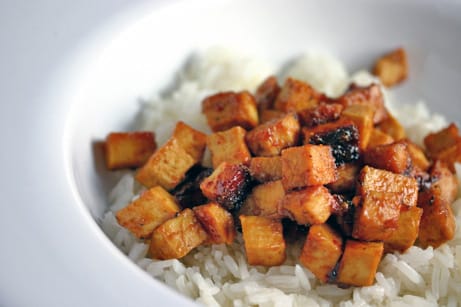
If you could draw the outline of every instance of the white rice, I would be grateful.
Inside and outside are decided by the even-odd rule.
[[[286,263],[282,266],[269,268],[251,266],[246,263],[241,236],[230,246],[221,245],[201,246],[182,259],[161,261],[146,258],[147,245],[134,238],[128,231],[118,225],[113,213],[137,197],[142,189],[135,182],[131,172],[121,178],[108,197],[109,205],[108,210],[101,222],[101,227],[111,240],[134,262],[154,278],[162,281],[202,305],[213,306],[367,306],[459,306],[461,301],[461,229],[457,226],[455,238],[437,249],[412,247],[404,254],[387,254],[380,263],[374,286],[342,289],[334,285],[321,284],[310,271],[298,264],[297,258],[301,248],[298,243],[288,250]],[[206,133],[210,131],[201,112],[201,100],[207,95],[219,91],[247,89],[251,91],[269,75],[279,73],[269,64],[219,47],[194,56],[186,67],[180,71],[177,86],[167,94],[144,103],[137,128],[155,131],[160,146],[168,139],[176,122],[181,120]],[[285,72],[295,77],[310,82],[315,88],[336,97],[353,81],[361,85],[376,81],[368,72],[362,71],[349,76],[341,62],[329,55],[310,53],[294,62]],[[387,106],[406,128],[410,137],[419,144],[427,133],[442,128],[447,124],[442,116],[431,113],[423,103],[397,105],[389,92],[384,89]],[[453,204],[457,225],[461,225],[461,198]],[[456,165],[457,173],[461,177],[461,165]]]

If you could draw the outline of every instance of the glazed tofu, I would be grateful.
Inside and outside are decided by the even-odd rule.
[[[196,247],[203,243],[207,238],[207,234],[195,216],[193,211],[187,208],[182,211],[175,217],[168,220],[156,228],[153,232],[149,248],[149,255],[153,258],[162,260],[169,259],[178,259],[183,257]]]
[[[249,265],[274,266],[280,265],[286,260],[286,244],[283,235],[282,221],[260,216],[250,216],[240,215],[240,220],[242,227],[242,232],[247,260]]]
[[[265,123],[261,124],[247,133],[245,139],[248,146],[252,153],[256,156],[275,156],[280,155],[280,152],[285,148],[292,146],[297,145],[300,133],[300,126],[296,114],[292,113],[289,113],[282,117],[274,119]]]
[[[274,104],[274,109],[284,112],[299,112],[303,110],[311,108],[316,107],[323,98],[323,96],[319,93],[311,86],[305,82],[295,79],[291,78],[287,78],[284,83],[276,100]]]
[[[343,110],[343,106],[341,104],[335,103],[324,102],[320,102],[316,107],[302,110],[298,113],[300,122],[302,126],[312,127],[334,121],[338,120]]]
[[[321,224],[325,222],[329,217],[331,215],[333,198],[326,187],[322,186],[317,186],[313,187],[308,187],[302,190],[292,191],[286,194],[282,201],[282,206],[283,210],[287,211],[289,216],[291,216],[299,225],[306,225]]]
[[[360,171],[360,166],[356,163],[347,163],[337,167],[337,178],[334,182],[327,185],[330,190],[335,193],[343,193],[355,190],[357,181],[357,177]]]
[[[254,97],[248,91],[243,91],[241,92],[223,92],[205,98],[202,103],[202,113],[204,113],[207,119],[208,124],[213,132],[223,131],[231,128],[235,126],[240,126],[248,130],[254,128],[259,122],[257,107]]]
[[[437,132],[431,133],[427,135],[424,139],[424,144],[426,147],[428,155],[433,158],[438,158],[439,154],[448,149],[454,146],[458,143],[460,139],[458,127],[453,122],[449,126]]]
[[[238,126],[221,132],[216,132],[208,136],[207,141],[207,145],[210,151],[213,168],[217,168],[222,162],[227,162],[233,164],[248,164],[251,158],[251,154],[246,144],[245,140],[246,130]]]
[[[152,155],[144,166],[139,169],[135,177],[137,181],[146,187],[151,187],[159,185],[169,191],[174,189],[185,177],[186,173],[192,166],[196,164],[196,160],[186,152],[184,148],[180,145],[176,139],[172,138],[163,146]]]
[[[281,204],[283,197],[284,199],[285,193],[280,179],[276,181],[269,182],[259,185],[255,186],[244,202],[239,212],[239,213],[244,215],[265,216],[273,218],[282,218],[281,209]]]
[[[326,224],[318,224],[310,227],[308,234],[299,258],[300,263],[310,270],[320,281],[324,283],[328,282],[331,273],[342,254],[342,247],[343,241],[341,235],[339,234]]]
[[[367,149],[373,148],[380,145],[390,144],[394,142],[395,140],[389,135],[376,128],[373,128],[371,132],[370,138],[367,147]]]
[[[390,171],[394,173],[401,174],[407,174],[411,170],[412,164],[412,160],[408,149],[406,144],[402,143],[391,143],[393,144],[381,145],[377,146],[373,148],[366,150],[364,154],[364,163],[371,166],[376,168]]]
[[[141,196],[131,203],[117,212],[116,217],[118,222],[121,226],[126,228],[138,238],[148,238],[152,233],[155,228],[167,220],[174,217],[176,213],[180,211],[180,209],[174,197],[171,195],[160,186],[156,186],[142,193]]]
[[[183,122],[179,121],[176,126],[173,134],[172,138],[176,139],[179,145],[198,163],[202,160],[206,146],[207,136],[203,133],[191,127]]]
[[[461,163],[461,138],[457,143],[457,144],[445,150],[438,155],[437,159],[446,163],[449,168],[452,172],[455,172],[455,163]]]
[[[374,279],[380,261],[383,254],[383,242],[363,242],[352,240],[347,240],[345,246],[344,252],[339,264],[338,270],[337,281],[341,284],[356,286],[369,286],[373,284]]]
[[[282,178],[282,163],[281,156],[275,156],[273,157],[255,157],[251,158],[250,162],[249,167],[250,172],[253,178],[262,183],[272,181],[278,180]]]
[[[208,234],[208,238],[205,243],[214,244],[230,244],[235,240],[236,232],[234,222],[232,215],[227,211],[216,203],[212,202],[207,204],[194,207],[193,210],[197,219],[198,219],[202,226]]]
[[[406,138],[406,134],[405,130],[398,120],[393,116],[389,113],[387,118],[382,121],[377,127],[380,130],[385,133],[389,135],[396,141]]]
[[[384,105],[384,99],[381,90],[377,84],[373,84],[366,87],[360,87],[353,85],[340,97],[335,101],[341,104],[346,108],[351,105],[369,105],[373,107],[375,111],[373,121],[375,125],[383,121],[388,115],[388,113]]]
[[[204,179],[200,185],[200,188],[202,192],[209,200],[217,202],[227,210],[232,211],[238,210],[249,192],[251,188],[251,176],[247,167],[239,164],[231,164],[223,161],[213,172],[210,176]]]
[[[277,119],[283,117],[286,113],[279,111],[271,109],[264,109],[259,112],[259,114],[260,124],[265,123],[274,119]]]
[[[405,144],[409,153],[412,163],[413,167],[421,171],[427,171],[429,168],[431,163],[429,161],[423,149],[408,139],[405,139],[398,141],[398,143]]]
[[[408,73],[408,66],[406,53],[404,48],[398,48],[388,53],[381,57],[375,62],[373,70],[373,74],[377,76],[385,86],[390,87],[402,82],[402,81],[406,80]]]
[[[109,170],[113,170],[123,168],[134,168],[142,166],[154,152],[156,148],[155,135],[151,132],[138,131],[134,132],[112,132],[107,136],[104,144],[106,165]]]
[[[384,241],[384,246],[385,252],[390,253],[396,251],[402,253],[412,246],[413,246],[418,236],[420,221],[423,211],[420,207],[402,207],[399,217],[397,229],[391,234],[391,236]]]
[[[288,148],[282,151],[282,183],[286,191],[287,191],[297,188],[302,188],[308,186],[314,186],[327,184],[336,181],[336,171],[335,160],[330,146],[320,145],[309,145]]]
[[[342,111],[341,117],[351,120],[357,128],[359,133],[359,138],[358,142],[360,150],[363,150],[367,148],[371,135],[373,128],[373,120],[375,111],[373,107],[369,105],[354,104],[347,107]]]
[[[277,80],[276,76],[270,76],[264,80],[262,84],[259,85],[256,91],[255,95],[255,99],[257,103],[260,114],[264,110],[270,110],[274,108],[274,103],[280,91],[280,87]]]

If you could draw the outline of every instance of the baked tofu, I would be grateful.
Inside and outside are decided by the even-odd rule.
[[[369,105],[354,104],[345,108],[342,113],[340,117],[351,120],[354,123],[358,130],[359,136],[358,144],[360,149],[363,150],[367,148],[371,135],[373,128],[373,120],[375,111],[373,107]]]
[[[406,144],[402,143],[391,143],[393,144],[381,145],[377,146],[373,148],[366,150],[364,154],[364,163],[373,167],[380,169],[386,170],[394,173],[401,174],[408,174],[412,167],[412,161],[411,156]]]
[[[325,283],[329,281],[331,273],[335,267],[342,253],[342,247],[343,241],[341,236],[329,226],[326,224],[318,224],[310,227],[308,234],[300,255],[299,258],[300,263],[311,271],[321,282]]]
[[[259,112],[259,119],[261,124],[264,123],[265,123],[274,119],[277,119],[284,116],[286,113],[277,110],[269,109],[264,109]]]
[[[347,240],[345,246],[344,252],[339,264],[337,275],[337,279],[338,283],[343,284],[357,286],[369,286],[373,284],[374,278],[380,261],[383,254],[383,242],[363,242],[352,240]]]
[[[384,145],[393,143],[395,140],[389,135],[376,128],[373,128],[371,132],[370,138],[367,147],[367,149],[373,148],[380,145]]]
[[[427,171],[429,168],[431,164],[422,148],[414,143],[408,139],[404,139],[399,141],[398,142],[398,143],[405,144],[409,153],[412,163],[413,168],[414,168],[421,171]]]
[[[178,259],[183,257],[196,247],[203,243],[207,238],[207,234],[195,216],[193,211],[187,208],[182,211],[175,217],[168,220],[156,228],[153,232],[149,248],[149,255],[153,258],[162,260],[167,259]]]
[[[310,127],[314,127],[318,125],[338,120],[343,110],[343,105],[336,103],[324,102],[320,102],[317,106],[312,108],[301,110],[298,114],[300,122],[302,126]]]
[[[140,238],[148,238],[152,233],[155,228],[167,220],[174,217],[176,213],[180,211],[180,208],[173,196],[166,191],[161,186],[156,186],[142,193],[139,198],[138,198],[116,213],[116,217],[119,224],[127,229],[137,237]]]
[[[281,156],[276,156],[272,157],[254,157],[250,159],[249,169],[251,174],[254,179],[262,183],[272,181],[278,180],[282,178],[282,163]]]
[[[208,238],[205,243],[214,244],[230,244],[235,240],[236,232],[234,222],[232,215],[227,211],[216,203],[212,202],[207,204],[194,207],[193,210],[197,219],[198,219],[202,226],[208,234]]]
[[[375,63],[373,69],[373,74],[376,75],[385,86],[390,87],[402,82],[402,81],[406,80],[408,73],[408,64],[405,49],[401,48],[398,48],[386,54],[378,59]]]
[[[282,200],[285,196],[285,192],[281,180],[269,182],[255,186],[244,202],[239,212],[241,214],[246,215],[265,216],[273,218],[282,218],[281,209]]]
[[[206,146],[207,136],[203,133],[180,121],[176,125],[173,133],[172,138],[176,139],[179,145],[198,163],[202,160]]]
[[[241,92],[224,92],[212,95],[206,98],[202,102],[202,111],[205,115],[209,126],[213,132],[223,131],[231,128],[235,126],[240,126],[248,130],[254,128],[259,122],[257,107],[254,97],[248,91],[243,91]]]
[[[389,113],[387,117],[377,126],[378,129],[385,133],[389,135],[396,141],[402,140],[402,139],[406,138],[406,133],[403,127],[397,119]]]
[[[240,220],[242,227],[242,231],[245,249],[247,260],[249,265],[274,266],[282,265],[286,258],[286,244],[283,235],[282,221],[260,216],[250,216],[240,215]]]
[[[356,190],[357,177],[360,171],[360,165],[357,163],[348,163],[337,166],[337,179],[333,182],[327,185],[328,189],[335,193],[344,193]]]
[[[247,133],[245,139],[248,146],[252,153],[256,156],[275,156],[280,155],[280,152],[285,148],[292,146],[297,145],[300,133],[300,126],[297,117],[295,113],[288,113],[282,117],[271,120],[258,126]]]
[[[245,140],[246,130],[238,126],[221,132],[216,132],[208,136],[207,141],[207,145],[210,151],[213,168],[217,168],[222,162],[227,162],[233,164],[248,164],[251,158],[251,154],[246,144]]]
[[[332,154],[331,147],[323,145],[309,145],[288,148],[282,151],[282,183],[286,191],[287,191],[297,188],[302,188],[308,186],[313,186],[322,185],[334,182],[336,179],[336,169],[335,160]]]
[[[274,104],[277,97],[280,91],[280,87],[277,80],[276,76],[270,76],[262,82],[258,87],[255,94],[255,99],[257,103],[260,115],[263,110],[270,110],[274,108]]]
[[[402,253],[412,246],[413,246],[418,236],[419,230],[420,221],[423,211],[420,207],[402,207],[399,217],[397,229],[392,232],[391,236],[384,241],[384,249],[386,253],[390,253],[396,251]]]
[[[437,159],[446,163],[449,168],[452,172],[455,172],[455,163],[461,163],[461,138],[457,143],[457,144],[445,150],[438,155]]]
[[[298,224],[303,225],[309,224],[309,225],[325,223],[331,214],[333,198],[326,187],[322,186],[316,186],[314,187],[308,187],[302,190],[291,191],[284,196],[282,203],[282,207]]]
[[[124,168],[134,168],[142,166],[154,152],[156,148],[155,136],[153,132],[138,131],[134,132],[112,132],[107,136],[104,144],[106,165],[109,170],[112,170]]]
[[[318,92],[311,86],[305,82],[290,77],[286,79],[274,104],[274,109],[284,112],[299,112],[303,110],[311,108],[316,107],[323,98],[323,95]]]
[[[450,125],[443,129],[439,131],[432,133],[428,134],[424,139],[424,144],[426,148],[428,155],[433,158],[438,158],[439,154],[448,149],[454,146],[461,141],[460,139],[458,127],[452,122]]]

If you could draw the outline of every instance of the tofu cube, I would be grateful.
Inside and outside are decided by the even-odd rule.
[[[302,110],[298,113],[300,122],[302,126],[311,127],[315,127],[315,126],[338,120],[343,110],[343,106],[341,104],[328,102],[321,102],[315,107],[311,108]]]
[[[357,177],[360,171],[360,166],[356,163],[347,163],[341,165],[337,167],[337,180],[327,185],[328,189],[335,193],[344,193],[355,190],[357,181]]]
[[[321,100],[325,98],[311,86],[305,82],[295,79],[289,77],[286,79],[274,104],[274,109],[284,112],[299,112],[305,109],[313,108],[318,105]]]
[[[390,144],[394,142],[395,140],[389,135],[376,128],[373,128],[371,132],[370,138],[367,147],[367,149],[373,148],[380,145]]]
[[[193,128],[181,121],[176,124],[173,134],[172,138],[176,139],[179,145],[198,163],[202,160],[206,146],[207,136],[203,133]]]
[[[373,128],[373,120],[375,111],[373,107],[369,105],[354,104],[347,107],[342,111],[341,117],[351,120],[357,128],[359,133],[359,139],[358,141],[360,150],[363,150],[367,148],[371,135]]]
[[[286,113],[277,110],[269,109],[264,109],[259,112],[259,117],[260,123],[265,123],[274,119],[277,119],[284,116]]]
[[[151,132],[138,131],[134,132],[112,132],[106,137],[105,146],[105,159],[107,168],[110,170],[125,168],[134,168],[142,166],[154,152],[156,148],[155,135]]]
[[[251,154],[245,142],[245,138],[246,130],[238,126],[221,132],[216,132],[208,136],[207,141],[207,145],[210,151],[213,168],[217,168],[222,162],[227,162],[233,164],[248,164],[251,158]]]
[[[182,211],[175,217],[168,220],[156,228],[153,232],[149,248],[149,255],[153,258],[162,260],[169,259],[178,259],[183,257],[196,247],[203,243],[207,238],[207,234],[195,216],[193,211],[188,208]]]
[[[281,180],[269,182],[259,185],[255,186],[244,202],[239,212],[241,214],[246,215],[265,216],[273,218],[282,218],[281,209],[281,204],[285,194]]]
[[[336,171],[335,160],[330,146],[320,145],[309,145],[288,148],[282,151],[282,183],[286,191],[287,191],[297,188],[302,188],[308,186],[314,186],[327,184],[336,181]]]
[[[461,163],[461,139],[459,139],[457,143],[453,146],[443,151],[438,155],[437,159],[444,162],[449,168],[452,172],[456,172],[455,167],[454,168],[455,163]]]
[[[391,234],[391,236],[384,241],[384,249],[386,253],[390,253],[396,251],[403,253],[409,248],[413,246],[418,236],[420,221],[423,211],[423,209],[416,207],[402,207],[399,217],[397,229]]]
[[[231,244],[234,240],[236,235],[236,231],[233,218],[231,214],[223,208],[216,203],[212,202],[207,204],[194,207],[193,210],[197,219],[199,220],[202,226],[208,234],[208,240],[204,243],[215,244]]]
[[[253,178],[262,183],[265,182],[278,180],[282,178],[282,163],[281,156],[275,156],[273,157],[255,157],[251,158],[250,162],[249,167],[250,172]]]
[[[207,119],[208,124],[213,132],[223,131],[231,128],[235,126],[240,126],[248,130],[256,127],[259,121],[256,102],[253,96],[248,91],[243,91],[241,92],[223,92],[205,98],[202,103],[202,113],[204,113]]]
[[[285,148],[292,146],[297,145],[300,133],[300,126],[296,114],[292,113],[289,113],[284,116],[259,125],[255,128],[247,133],[245,138],[248,146],[252,153],[257,156],[275,156],[280,155],[280,152]]]
[[[329,226],[326,224],[318,224],[310,227],[308,234],[299,258],[300,263],[311,271],[321,282],[325,283],[329,281],[331,273],[335,267],[342,253],[342,247],[343,241],[341,236]]]
[[[338,270],[337,281],[341,284],[356,286],[369,286],[373,284],[377,269],[383,254],[383,242],[363,242],[352,240],[347,240],[345,246],[344,252],[339,264]]]
[[[385,86],[390,87],[402,82],[402,81],[406,80],[408,73],[408,66],[406,53],[404,48],[398,48],[388,53],[376,60],[373,70],[373,74],[377,76]]]
[[[397,141],[406,138],[406,134],[405,130],[398,120],[393,116],[389,113],[387,118],[386,118],[378,125],[377,126],[378,129],[385,133],[389,135],[395,140]]]
[[[257,103],[260,115],[263,110],[270,110],[274,108],[274,103],[280,91],[280,87],[277,80],[276,76],[270,76],[264,80],[262,84],[259,85],[256,91],[255,95],[255,99]]]
[[[408,139],[405,139],[398,141],[398,143],[405,144],[409,153],[412,163],[413,167],[421,171],[427,171],[429,168],[431,164],[422,148],[414,143]]]
[[[366,150],[364,154],[364,163],[373,167],[393,172],[399,174],[408,174],[412,167],[412,160],[408,149],[406,144],[400,143],[391,143],[393,144],[381,145],[377,146],[373,148]]]
[[[174,217],[176,213],[180,211],[180,209],[174,197],[171,195],[160,186],[156,186],[142,193],[139,198],[135,200],[128,205],[117,212],[116,217],[118,222],[121,226],[126,228],[138,238],[149,238],[155,228],[167,220]]]
[[[286,258],[286,244],[283,235],[282,221],[260,216],[250,216],[240,215],[240,220],[242,227],[242,232],[247,260],[249,265],[274,266],[282,265]]]
[[[455,123],[451,123],[448,127],[436,132],[428,134],[424,139],[424,144],[426,148],[428,155],[433,158],[437,158],[439,154],[448,149],[454,146],[458,143],[460,138],[458,128]]]
[[[321,224],[325,222],[329,217],[331,215],[333,198],[326,187],[322,186],[317,186],[313,187],[308,187],[302,190],[291,191],[284,196],[282,203],[282,208],[287,211],[289,215],[300,225],[306,225]]]

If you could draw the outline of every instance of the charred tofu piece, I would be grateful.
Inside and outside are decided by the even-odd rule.
[[[357,177],[360,171],[360,166],[356,163],[347,163],[341,165],[337,167],[337,180],[327,185],[328,188],[335,193],[344,193],[355,190],[357,181]]]
[[[387,118],[382,121],[377,127],[380,130],[385,133],[389,135],[396,141],[402,140],[402,139],[406,138],[406,134],[405,130],[398,120],[393,116],[389,113]]]
[[[438,158],[439,154],[448,149],[454,146],[461,141],[460,139],[458,127],[453,122],[449,126],[437,132],[431,133],[427,135],[424,139],[424,144],[426,147],[428,155],[433,158]]]
[[[336,171],[335,160],[330,146],[320,145],[313,145],[309,144],[307,145],[288,148],[282,151],[282,183],[286,191],[287,191],[297,188],[302,188],[308,186],[314,186],[327,184],[336,181]]]
[[[138,238],[148,238],[152,233],[155,228],[167,220],[174,217],[176,213],[180,211],[180,209],[174,197],[171,195],[160,186],[156,186],[146,191],[137,199],[116,213],[116,217],[118,222],[121,226],[126,228]]]
[[[217,202],[227,210],[232,211],[237,211],[251,189],[252,185],[252,179],[247,167],[239,164],[231,164],[223,161],[213,172],[210,176],[204,179],[200,185],[200,188],[202,192],[209,200]]]
[[[244,243],[248,264],[252,265],[271,266],[281,265],[286,260],[286,244],[283,235],[282,221],[260,216],[250,216],[240,215],[240,220],[242,227],[242,231]]]
[[[109,170],[113,170],[123,168],[134,168],[142,166],[154,152],[156,148],[155,135],[151,132],[137,131],[135,132],[113,132],[108,135],[105,142],[105,157],[106,165]]]
[[[247,133],[245,138],[248,146],[253,154],[257,156],[275,156],[280,155],[280,152],[285,148],[292,146],[297,145],[300,133],[300,126],[296,114],[292,113],[289,113],[284,116],[262,124]]]
[[[344,252],[339,264],[337,275],[337,281],[342,284],[356,286],[369,286],[373,284],[374,279],[380,261],[383,254],[383,242],[363,242],[352,240],[347,240],[345,246]]]
[[[208,234],[208,238],[205,243],[214,244],[230,244],[234,241],[236,234],[233,217],[229,212],[220,206],[216,203],[212,202],[207,204],[194,207],[193,210],[197,219],[198,219],[202,226]]]
[[[336,223],[344,236],[347,237],[351,237],[353,228],[355,212],[355,208],[358,207],[359,201],[354,201],[347,199],[343,196],[339,194],[333,194],[334,201],[332,204],[332,214]]]
[[[451,205],[455,199],[458,191],[458,184],[456,178],[446,166],[438,160],[433,166],[430,172],[433,182],[429,189],[423,190],[419,193],[418,202],[418,206],[423,209],[419,230],[419,242],[423,248],[430,246],[436,248],[447,241],[452,239],[454,235],[456,224]]]
[[[173,134],[172,138],[176,139],[179,145],[198,163],[202,160],[206,146],[207,136],[203,133],[191,127],[183,122],[179,121],[176,126]]]
[[[391,236],[384,241],[384,248],[386,253],[397,251],[401,253],[405,252],[409,248],[413,246],[418,236],[420,221],[423,210],[418,207],[402,207],[399,217],[397,229],[391,234]]]
[[[256,102],[253,96],[248,91],[243,91],[241,92],[223,92],[205,98],[202,103],[202,113],[204,113],[207,119],[208,124],[213,132],[223,131],[231,128],[235,126],[240,126],[248,130],[256,127],[259,121]]]
[[[159,185],[169,191],[174,189],[185,177],[188,170],[198,162],[190,155],[186,151],[175,138],[171,138],[170,140],[152,155],[144,166],[138,170],[135,179],[147,188]]]
[[[269,182],[259,185],[255,186],[252,191],[248,196],[240,209],[239,213],[245,215],[260,216],[264,216],[274,218],[282,218],[281,210],[281,202],[285,195],[285,192],[280,179],[276,181]]]
[[[350,120],[354,123],[358,130],[359,134],[359,147],[362,151],[367,148],[373,129],[373,120],[375,111],[373,107],[369,105],[364,105],[356,104],[348,106],[344,109],[341,115],[342,117]]]
[[[329,281],[331,273],[335,267],[342,253],[342,247],[343,241],[341,236],[329,226],[326,224],[318,224],[310,227],[308,235],[299,258],[300,263],[310,270],[321,282],[325,283]]]
[[[321,93],[317,92],[314,88],[305,82],[292,78],[287,78],[284,83],[276,100],[274,104],[274,109],[284,112],[299,112],[303,110],[312,108],[317,106],[324,97]]]
[[[385,86],[390,87],[402,82],[402,81],[406,80],[408,73],[408,64],[405,49],[399,48],[388,53],[381,57],[375,62],[373,70],[373,74],[377,76]]]
[[[206,203],[208,201],[201,191],[200,186],[201,182],[207,177],[211,175],[213,169],[204,167],[200,165],[196,165],[187,172],[184,180],[171,192],[177,200],[182,208],[189,208]]]
[[[372,129],[370,138],[368,144],[367,149],[373,148],[380,145],[390,144],[394,142],[395,140],[389,135],[376,128]]]
[[[341,104],[346,108],[351,105],[359,104],[360,105],[369,105],[373,107],[375,111],[373,121],[375,125],[383,121],[388,115],[388,113],[384,105],[384,99],[381,90],[377,84],[373,84],[369,86],[365,87],[359,87],[354,84],[348,89],[349,90],[335,101]]]
[[[238,126],[221,132],[216,132],[208,136],[207,141],[207,145],[210,150],[213,168],[217,168],[222,162],[227,162],[233,164],[248,164],[251,158],[251,154],[245,142],[246,130]]]
[[[336,122],[320,125],[313,128],[303,128],[304,144],[325,145],[331,146],[336,165],[338,166],[342,164],[357,161],[360,155],[359,150],[359,131],[353,122],[349,120],[340,120]]]
[[[373,148],[366,150],[364,154],[364,163],[373,167],[393,172],[399,174],[408,174],[411,170],[412,166],[412,162],[410,154],[406,144],[400,143],[391,143],[393,144],[381,145],[377,146]]]
[[[272,181],[278,180],[282,178],[282,163],[281,156],[276,156],[272,157],[253,157],[250,161],[249,169],[251,174],[254,179],[262,183]]]
[[[302,126],[311,127],[315,127],[315,126],[338,120],[343,110],[343,105],[336,103],[320,102],[317,106],[309,109],[305,109],[298,112],[300,122]]]
[[[260,84],[256,91],[255,95],[255,99],[257,103],[260,114],[264,110],[270,110],[274,108],[274,104],[277,97],[280,91],[280,87],[277,80],[276,76],[270,76],[264,80],[262,84]]]
[[[302,190],[292,191],[286,194],[282,201],[282,206],[283,210],[288,212],[288,215],[292,217],[299,225],[311,225],[324,223],[331,216],[333,198],[326,187],[322,186],[316,186],[314,187],[308,187]]]
[[[149,248],[149,253],[152,258],[163,260],[168,259],[178,259],[183,257],[196,247],[203,243],[207,238],[207,234],[195,216],[193,211],[187,208],[182,211],[175,217],[168,220],[159,226],[153,231]]]
[[[406,145],[412,162],[413,167],[419,170],[420,171],[424,171],[424,172],[428,170],[430,166],[430,163],[423,149],[408,139],[404,139],[399,141],[396,143],[404,144]]]

